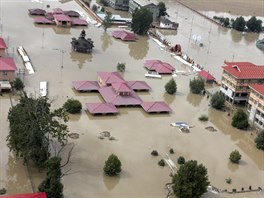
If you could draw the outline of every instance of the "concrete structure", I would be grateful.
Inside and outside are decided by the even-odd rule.
[[[3,38],[0,38],[0,56],[3,56],[5,53],[6,48],[7,50],[7,46]]]
[[[264,127],[264,85],[262,84],[251,84],[253,85],[249,85],[250,91],[248,102],[248,105],[249,119],[253,124],[263,129]]]
[[[156,4],[152,3],[149,2],[151,1],[145,0],[140,0],[142,1],[134,0],[130,0],[129,3],[129,11],[130,13],[134,13],[136,9],[139,9],[143,7],[147,9],[152,12],[153,16],[153,21],[156,21],[158,19],[159,13],[159,8]]]
[[[17,69],[17,68],[14,62],[13,58],[9,57],[0,57],[0,81],[13,81],[15,78],[15,72]]]
[[[161,17],[160,21],[160,25],[159,28],[166,29],[168,29],[177,30],[177,29],[179,25],[180,24],[171,21],[167,18],[165,17]]]
[[[108,2],[109,6],[110,6],[114,9],[119,10],[128,11],[129,9],[129,0],[105,0]]]
[[[247,101],[249,94],[250,91],[249,86],[251,84],[263,84],[264,82],[264,67],[262,66],[258,66],[248,62],[225,62],[226,66],[223,66],[223,70],[221,82],[221,86],[220,91],[225,94],[226,97],[229,102],[234,103],[244,103]]]

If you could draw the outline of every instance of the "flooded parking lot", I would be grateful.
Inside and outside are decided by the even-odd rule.
[[[27,9],[39,7],[49,10],[59,7],[65,10],[71,9],[78,10],[83,10],[74,0],[65,3],[53,2],[45,2],[41,4],[27,0],[19,1],[1,1],[1,35],[6,40],[9,47],[8,54],[14,58],[18,68],[24,68],[21,58],[16,52],[16,48],[21,45],[27,50],[36,73],[32,75],[25,74],[23,78],[28,93],[39,96],[39,81],[48,81],[48,94],[54,108],[60,107],[68,98],[74,98],[80,100],[83,105],[87,102],[98,102],[103,100],[98,93],[77,93],[72,88],[72,80],[97,80],[97,71],[116,71],[116,63],[126,63],[126,71],[123,75],[125,80],[145,80],[153,89],[148,93],[138,93],[144,101],[163,100],[174,110],[171,114],[147,114],[140,108],[120,108],[120,114],[116,116],[92,116],[83,110],[80,115],[71,116],[68,124],[71,132],[80,134],[79,139],[71,140],[75,146],[69,166],[73,173],[63,177],[65,198],[76,197],[166,197],[165,183],[172,181],[169,175],[170,171],[168,167],[161,168],[157,164],[161,157],[153,158],[150,154],[154,149],[164,156],[172,147],[176,153],[169,156],[175,161],[180,156],[184,156],[186,160],[193,159],[203,164],[207,167],[211,184],[222,189],[244,188],[263,186],[264,182],[264,154],[255,148],[251,133],[237,130],[230,126],[230,118],[226,113],[213,110],[208,106],[209,100],[205,97],[189,93],[189,81],[194,75],[185,76],[181,75],[176,76],[177,94],[172,96],[165,93],[164,86],[170,80],[171,76],[165,76],[161,79],[146,79],[143,75],[147,72],[143,67],[145,60],[158,59],[171,64],[178,70],[190,70],[187,66],[182,65],[168,53],[160,50],[157,44],[147,37],[139,36],[139,41],[132,43],[125,43],[112,37],[112,32],[117,28],[109,28],[106,32],[101,28],[90,25],[85,29],[87,36],[93,40],[95,45],[92,55],[80,54],[72,51],[70,43],[72,37],[78,37],[83,28],[60,28],[53,26],[34,25],[32,17],[28,15]],[[263,65],[263,53],[255,47],[255,41],[260,35],[250,34],[245,37],[235,31],[224,29],[191,12],[182,6],[177,7],[177,21],[181,24],[177,35],[166,36],[173,43],[178,43],[182,45],[183,51],[187,53],[219,79],[221,75],[221,70],[224,60],[232,61],[247,61],[257,64]],[[36,187],[43,176],[31,167],[28,172],[27,168],[11,154],[5,144],[5,139],[8,133],[8,122],[6,121],[8,110],[11,105],[9,95],[5,94],[0,99],[0,145],[1,151],[0,176],[0,186],[7,188],[9,194],[27,192]],[[122,162],[122,172],[119,178],[111,178],[103,176],[103,168],[105,160],[112,153],[116,154]],[[170,122],[185,121],[194,126],[188,134],[182,133],[176,128],[170,126]],[[242,155],[242,162],[239,166],[228,163],[229,153],[237,148]],[[204,43],[202,48],[189,39],[190,31],[202,36]],[[118,140],[112,141],[106,139],[102,140],[98,138],[101,131],[108,131]],[[201,123],[197,118],[202,114],[206,114],[210,117],[208,123]],[[208,193],[203,197],[235,197],[235,195],[222,194],[215,196]],[[205,130],[205,126],[214,126],[218,131],[212,132]],[[244,197],[260,197],[264,194],[251,193]],[[232,184],[228,185],[224,180],[228,177],[232,178]],[[11,94],[11,100],[15,103],[17,98]],[[168,9],[174,11],[173,5]],[[169,6],[174,1],[168,1]],[[51,8],[45,8],[48,3]]]

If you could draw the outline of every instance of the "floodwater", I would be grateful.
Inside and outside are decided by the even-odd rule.
[[[169,104],[174,111],[170,114],[147,115],[141,108],[120,108],[120,114],[116,116],[92,116],[83,110],[81,115],[71,116],[68,124],[71,132],[79,134],[81,138],[69,141],[75,144],[70,163],[64,170],[72,169],[63,179],[65,198],[78,197],[82,198],[93,197],[166,197],[165,183],[171,182],[169,166],[162,168],[157,165],[162,156],[153,157],[149,154],[155,149],[163,156],[173,147],[175,153],[169,157],[176,162],[178,156],[183,156],[188,160],[193,159],[207,166],[210,183],[219,188],[228,190],[264,186],[264,153],[256,149],[253,141],[255,133],[241,131],[233,129],[230,125],[230,118],[226,113],[213,110],[208,106],[209,100],[205,97],[189,93],[189,81],[194,75],[176,77],[178,91],[176,95],[172,96],[165,93],[164,86],[171,76],[165,76],[161,79],[145,79],[143,64],[147,59],[160,59],[173,65],[176,69],[189,71],[188,67],[182,65],[167,53],[161,50],[153,40],[146,37],[140,37],[136,43],[125,43],[112,37],[111,32],[117,28],[109,28],[107,32],[92,25],[85,29],[87,34],[94,42],[95,47],[91,55],[72,53],[70,42],[72,37],[77,37],[83,28],[56,28],[52,26],[37,26],[33,24],[33,18],[28,15],[27,8],[45,8],[48,3],[51,9],[59,7],[65,10],[70,9],[82,9],[74,0],[62,4],[58,2],[33,3],[28,0],[19,1],[1,1],[1,33],[9,47],[8,55],[13,56],[19,68],[23,68],[22,62],[16,51],[17,47],[21,45],[26,49],[36,72],[33,76],[27,74],[23,77],[27,92],[38,97],[40,81],[48,81],[48,93],[54,108],[58,108],[69,98],[79,99],[83,105],[87,102],[98,102],[104,100],[96,93],[76,93],[72,88],[71,81],[76,80],[97,80],[96,71],[116,71],[116,63],[126,63],[126,71],[123,75],[126,80],[145,80],[153,89],[148,93],[138,93],[144,101],[162,100]],[[221,68],[224,60],[247,61],[263,65],[263,53],[255,47],[255,41],[259,36],[255,34],[250,34],[244,37],[234,31],[225,29],[209,22],[203,18],[176,4],[180,29],[176,35],[166,36],[174,43],[181,43],[183,50],[187,53],[219,79],[221,74]],[[7,93],[0,100],[0,144],[1,152],[0,187],[6,187],[9,194],[15,193],[28,192],[35,188],[44,176],[30,166],[28,171],[22,163],[10,154],[5,144],[5,139],[8,133],[8,124],[6,120],[8,110],[11,104]],[[116,154],[122,162],[122,171],[119,177],[111,178],[103,176],[103,168],[105,160],[112,153]],[[189,133],[182,133],[176,128],[171,127],[170,122],[185,121],[194,126]],[[237,165],[230,164],[228,159],[230,152],[236,149],[242,154],[241,164]],[[200,48],[197,44],[188,41],[191,28],[193,33],[202,35],[204,42],[204,47]],[[108,131],[118,140],[112,141],[106,139],[102,140],[98,138],[101,131]],[[208,123],[201,123],[198,119],[201,114],[206,114],[210,117]],[[216,196],[208,193],[202,197],[240,197],[235,195],[222,194]],[[217,132],[210,132],[205,129],[206,125],[216,127]],[[242,196],[249,197],[260,197],[264,194],[250,193]],[[232,184],[226,184],[225,178],[232,178]],[[14,103],[17,99],[11,96]],[[173,10],[174,3],[169,10]]]

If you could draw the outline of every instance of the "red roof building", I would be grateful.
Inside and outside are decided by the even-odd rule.
[[[25,194],[9,195],[1,195],[0,197],[3,198],[47,198],[46,193],[44,192],[40,192],[36,193],[31,193]]]
[[[67,11],[64,11],[64,14],[69,16],[70,17],[80,17],[80,14],[78,12],[71,10]]]
[[[37,9],[39,8],[35,9],[28,9],[30,15],[45,15],[46,11],[42,9]]]
[[[54,18],[54,22],[55,20],[56,25],[66,27],[70,27],[71,25],[71,18],[69,16],[62,14],[54,14],[53,16]]]
[[[215,81],[215,79],[210,73],[205,71],[206,70],[202,70],[198,72],[198,75],[202,78],[207,82],[211,82]]]
[[[152,88],[144,81],[127,81],[126,83],[132,90],[137,91],[148,91]]]
[[[168,113],[172,111],[170,107],[164,102],[160,101],[156,101],[158,102],[142,102],[141,105],[144,110],[148,113]]]
[[[97,81],[73,81],[72,83],[75,90],[82,92],[93,91],[98,91],[98,90],[100,87]]]
[[[86,107],[89,112],[90,113],[94,115],[99,114],[117,114],[118,112],[117,108],[111,103],[86,103]]]
[[[98,81],[101,86],[108,86],[112,84],[113,83],[121,83],[125,82],[125,81],[121,75],[117,72],[97,72],[98,77]]]
[[[60,8],[54,8],[53,10],[53,14],[64,14],[64,11]]]
[[[131,91],[132,91],[129,86],[125,83],[121,82],[123,83],[112,83],[112,86],[115,92],[119,95],[130,95]]]
[[[0,80],[3,81],[3,80],[6,81],[13,81],[15,78],[15,72],[17,69],[17,68],[13,59],[14,58],[8,57],[0,57]]]
[[[136,35],[133,33],[122,30],[118,30],[116,31],[115,31],[112,33],[113,37],[118,38],[116,39],[120,39],[124,41],[135,41],[136,39]]]
[[[167,63],[163,62],[159,60],[147,60],[144,65],[145,68],[151,71],[155,71],[159,73],[160,74],[172,74],[175,69],[174,67]]]
[[[7,46],[3,38],[0,38],[0,56],[4,55],[5,51],[7,48]]]
[[[49,18],[43,17],[38,17],[34,18],[34,23],[39,24],[55,24],[55,22],[51,20],[47,19]]]
[[[72,18],[71,21],[71,25],[74,26],[87,26],[88,24],[89,23],[85,20],[78,18]]]

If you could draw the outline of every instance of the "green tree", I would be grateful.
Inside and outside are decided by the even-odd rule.
[[[132,15],[132,22],[131,27],[133,32],[140,35],[146,35],[150,27],[152,22],[153,22],[153,17],[152,12],[147,9],[143,7],[141,8],[136,10]]]
[[[98,8],[95,4],[92,6],[92,10],[95,12],[97,12]]]
[[[81,109],[82,109],[82,105],[80,101],[73,99],[69,99],[64,103],[63,107],[67,112],[72,114],[79,113],[80,113]]]
[[[167,11],[167,10],[166,6],[164,2],[160,2],[158,3],[159,13],[159,17],[168,15],[166,11]]]
[[[199,77],[197,78],[193,78],[195,79],[190,80],[189,86],[192,93],[196,94],[200,94],[204,89],[205,84],[203,79]]]
[[[230,25],[230,21],[229,18],[225,18],[223,22],[223,24],[226,28],[227,27]]]
[[[53,138],[63,145],[67,143],[68,131],[68,127],[64,123],[68,121],[67,114],[63,108],[56,109],[53,111],[50,110],[50,106],[51,106],[46,97],[34,98],[27,97],[26,93],[24,91],[20,99],[19,103],[11,108],[10,109],[8,115],[9,125],[10,131],[7,137],[7,144],[11,151],[14,151],[16,155],[23,158],[24,162],[31,160],[39,167],[43,167],[43,166],[50,155],[49,148],[49,141]]]
[[[233,127],[235,127],[239,129],[246,130],[249,126],[247,114],[241,109],[238,109],[235,113],[232,119],[232,123],[231,123]]]
[[[175,94],[177,90],[177,86],[175,81],[176,80],[172,79],[166,83],[165,88],[166,92],[169,94]]]
[[[246,23],[245,19],[243,18],[245,17],[239,16],[241,17],[237,17],[233,23],[232,26],[235,30],[242,31],[244,31]]]
[[[118,63],[117,66],[117,70],[120,72],[124,72],[126,67],[125,63]]]
[[[196,161],[191,160],[180,166],[177,172],[173,177],[172,179],[173,187],[172,187],[174,192],[177,197],[182,198],[198,198],[202,196],[206,191],[207,193],[207,187],[209,184],[207,173],[207,169],[201,164],[198,165]]]
[[[225,105],[225,97],[223,93],[221,92],[217,92],[213,94],[210,101],[211,106],[216,109],[222,109]]]
[[[239,151],[235,150],[236,151],[232,151],[230,154],[229,158],[232,163],[237,163],[238,164],[241,158],[241,153],[240,155]]]
[[[23,82],[19,79],[21,78],[15,78],[14,82],[13,83],[13,87],[18,91],[23,90],[24,86]]]
[[[39,186],[38,188],[40,192],[46,192],[47,198],[63,198],[63,185],[61,182],[62,173],[61,172],[61,164],[60,166],[61,158],[59,157],[51,157],[46,163],[47,173],[46,177]]]
[[[121,162],[116,155],[112,154],[108,157],[108,158],[106,162],[105,163],[104,169],[104,173],[109,176],[114,176],[118,175],[121,171],[121,164],[122,166]]]
[[[258,134],[255,140],[256,146],[258,149],[263,150],[264,150],[264,130],[263,130],[259,133]]]
[[[106,10],[106,14],[104,20],[103,21],[104,29],[106,32],[108,27],[109,28],[111,26],[112,20],[111,21],[112,17],[112,13],[107,11]]]
[[[177,163],[181,165],[185,163],[185,158],[182,156],[180,156],[177,161]]]
[[[252,16],[246,23],[247,28],[251,31],[254,32],[261,32],[262,30],[262,21],[260,20],[256,20],[258,19],[254,16]]]

